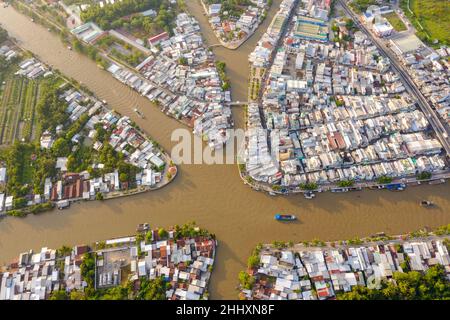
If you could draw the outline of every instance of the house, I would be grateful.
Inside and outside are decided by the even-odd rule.
[[[13,208],[13,198],[14,200],[13,196],[7,196],[5,202],[5,210],[12,210]]]
[[[6,182],[6,171],[7,171],[5,167],[1,167],[0,170],[0,184],[5,184]]]
[[[54,140],[52,135],[49,131],[45,131],[40,138],[40,145],[42,149],[49,149],[52,147]]]
[[[373,24],[372,28],[375,34],[379,37],[385,37],[390,35],[393,33],[394,29],[390,23],[386,21],[382,23],[377,23]]]
[[[208,12],[209,16],[215,16],[219,14],[221,9],[221,5],[222,6],[219,2],[218,4],[211,4],[209,7]]]
[[[5,195],[4,193],[0,193],[0,213],[4,211],[4,203]]]
[[[159,34],[152,37],[148,38],[148,41],[149,45],[154,46],[158,45],[159,44],[164,41],[168,40],[169,39],[169,35],[167,32],[163,32]]]

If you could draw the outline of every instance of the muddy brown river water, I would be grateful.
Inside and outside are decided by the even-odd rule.
[[[54,211],[24,218],[7,217],[0,221],[0,263],[9,262],[24,250],[46,246],[55,248],[65,244],[91,243],[95,241],[134,233],[138,223],[148,222],[153,226],[168,226],[194,220],[199,225],[215,233],[219,242],[215,267],[210,288],[212,299],[236,298],[237,273],[245,268],[246,260],[252,249],[258,242],[270,242],[274,240],[299,241],[315,239],[336,240],[370,235],[382,231],[391,234],[398,234],[426,227],[436,227],[450,222],[450,186],[446,185],[410,187],[405,192],[365,191],[342,194],[319,194],[316,199],[309,201],[300,196],[273,197],[253,190],[243,184],[239,177],[236,165],[182,165],[175,181],[161,190],[130,197],[100,202],[79,203],[62,212]],[[39,58],[89,87],[97,96],[107,101],[112,108],[132,118],[167,150],[171,149],[170,133],[183,125],[167,117],[147,100],[117,81],[86,57],[67,49],[56,36],[10,8],[0,8],[0,22],[21,45],[36,54]],[[255,35],[237,50],[232,51],[221,48],[214,49],[218,59],[226,62],[228,75],[232,80],[233,100],[245,100],[248,69],[247,56],[270,22],[281,0],[276,0],[268,17]],[[217,43],[199,4],[193,0],[187,1],[189,9],[197,18],[202,26],[204,37],[209,44]],[[276,212],[295,213],[300,220],[293,223],[278,223],[272,218]],[[419,206],[420,199],[428,199],[436,203],[436,209],[427,209]],[[243,126],[243,111],[235,107],[234,116],[237,126]],[[138,118],[132,109],[137,105],[145,113],[146,119]]]

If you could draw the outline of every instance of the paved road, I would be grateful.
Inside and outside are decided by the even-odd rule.
[[[382,40],[378,39],[370,32],[366,26],[361,23],[358,18],[350,9],[347,5],[344,0],[338,0],[344,10],[354,21],[357,27],[369,37],[377,47],[382,54],[390,59],[393,68],[401,77],[404,83],[411,93],[412,93],[417,97],[419,106],[426,116],[428,120],[434,129],[436,135],[446,152],[447,158],[450,154],[450,146],[449,133],[447,129],[436,114],[432,107],[420,91],[407,72],[397,59],[393,52],[386,47]]]

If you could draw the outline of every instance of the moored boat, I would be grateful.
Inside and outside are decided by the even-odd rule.
[[[297,219],[298,218],[294,215],[278,214],[276,214],[275,217],[276,220],[281,221],[293,221]]]
[[[138,232],[144,232],[149,230],[150,228],[149,224],[148,223],[144,223],[142,224],[138,224],[137,229]]]
[[[312,192],[305,192],[304,195],[305,198],[308,199],[313,199],[315,196],[316,195]]]
[[[61,210],[68,208],[70,206],[70,202],[67,200],[61,200],[57,202],[57,207],[60,211]]]
[[[441,184],[446,182],[446,180],[444,179],[440,179],[436,180],[433,180],[429,182],[430,185]]]

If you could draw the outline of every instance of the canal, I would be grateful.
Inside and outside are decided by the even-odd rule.
[[[327,240],[337,240],[370,235],[382,231],[391,234],[398,234],[426,227],[436,227],[450,222],[450,187],[446,185],[412,187],[403,192],[375,191],[365,191],[343,194],[319,194],[315,200],[309,201],[300,196],[273,197],[253,190],[243,184],[239,177],[236,165],[182,165],[175,181],[163,189],[139,195],[102,202],[79,203],[62,212],[54,211],[22,218],[7,217],[0,221],[0,263],[10,262],[21,252],[31,248],[36,250],[43,246],[56,248],[64,244],[80,244],[134,233],[138,223],[148,222],[153,226],[168,226],[192,221],[216,234],[219,244],[210,290],[212,299],[237,298],[237,273],[246,267],[246,260],[255,244],[276,240],[299,241],[316,239]],[[173,130],[184,126],[166,116],[148,101],[101,70],[90,59],[66,48],[58,37],[10,8],[0,8],[0,22],[21,45],[34,53],[45,62],[87,86],[101,99],[105,99],[113,109],[134,119],[140,127],[157,140],[167,150],[171,149],[170,135]],[[231,80],[234,100],[246,100],[247,75],[248,71],[247,56],[269,23],[281,0],[276,0],[267,18],[256,34],[237,50],[232,51],[221,48],[214,49],[218,59],[226,62],[228,74]],[[217,43],[197,1],[187,1],[189,9],[198,19],[204,31],[204,37],[209,44]],[[299,220],[294,223],[278,223],[272,217],[278,212],[297,214]],[[234,108],[234,116],[237,126],[243,127],[243,114],[241,109]],[[436,203],[436,208],[428,209],[419,206],[420,199],[427,199]],[[145,113],[146,119],[139,118],[133,111],[136,105]]]

